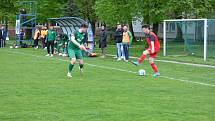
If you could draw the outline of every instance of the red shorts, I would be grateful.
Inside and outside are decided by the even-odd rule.
[[[149,49],[145,49],[149,51],[149,57],[152,58],[156,58],[157,55],[160,50],[159,48],[155,48],[154,53],[152,53],[151,49],[147,48]]]

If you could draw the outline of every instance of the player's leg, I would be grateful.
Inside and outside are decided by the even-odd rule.
[[[141,57],[137,59],[137,60],[139,64],[142,63],[143,59],[144,61],[145,59],[150,52],[149,50],[145,50],[141,56]]]
[[[76,62],[76,59],[74,50],[70,49],[68,50],[70,61],[70,62],[68,66],[68,70],[67,77],[72,77],[71,73],[73,69]]]
[[[83,72],[84,62],[82,58],[80,61],[79,59],[79,69],[82,74]]]
[[[63,56],[66,57],[68,53],[67,47],[66,43],[63,47]]]
[[[133,64],[138,66],[139,65],[141,64],[143,60],[145,60],[146,57],[148,57],[146,56],[150,54],[150,50],[146,49],[146,50],[142,52],[144,53],[140,56],[141,57],[136,60],[138,61],[132,61]]]
[[[68,78],[72,77],[72,74],[71,73],[73,69],[76,62],[76,58],[72,58],[68,66],[68,70],[67,77],[70,77]]]
[[[160,76],[160,74],[156,65],[154,61],[155,61],[156,53],[151,55],[150,55],[149,59],[149,63],[150,63],[152,68],[154,72],[153,76],[155,77]]]
[[[59,55],[60,56],[61,56],[63,52],[62,53],[63,46],[62,48],[62,44],[58,44],[57,48],[57,52]]]
[[[51,41],[51,57],[53,57],[54,51],[54,41]]]
[[[77,59],[79,59],[79,69],[81,73],[83,73],[83,69],[84,65],[83,56],[82,50],[76,50],[75,53]]]
[[[49,41],[47,43],[47,55],[45,56],[50,56],[50,45],[51,45]]]

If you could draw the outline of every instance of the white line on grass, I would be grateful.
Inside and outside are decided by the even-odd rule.
[[[183,82],[195,84],[206,86],[215,87],[215,85],[213,84],[211,84],[199,82],[189,80],[179,79],[171,77],[165,76],[159,76],[162,78],[173,80]],[[124,72],[130,73],[137,74],[137,72],[127,70],[115,68],[104,66],[97,65],[93,64],[85,63],[86,65],[90,66],[104,69],[113,70]],[[20,54],[34,57],[41,58],[45,58],[49,59],[48,58],[44,56],[32,55],[20,52],[15,52],[7,51],[9,52],[17,54]],[[49,58],[52,59],[58,60],[60,61],[69,62],[69,60],[62,59],[58,58]]]
[[[215,68],[215,66],[209,65],[200,64],[188,63],[175,61],[161,60],[157,60],[156,58],[156,61],[161,62],[169,63],[176,64],[185,65],[199,67],[211,68]],[[116,55],[106,54],[109,56],[113,57]],[[129,58],[134,58],[132,59],[138,58],[133,56],[132,56]]]

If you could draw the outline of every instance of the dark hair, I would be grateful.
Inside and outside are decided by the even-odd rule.
[[[88,28],[88,25],[86,24],[82,24],[81,23],[80,28]]]
[[[106,24],[102,24],[101,26],[104,26],[106,29]]]
[[[146,24],[145,24],[141,27],[144,28],[150,29],[150,25]]]

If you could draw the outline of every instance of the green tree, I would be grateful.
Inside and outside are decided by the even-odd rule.
[[[17,9],[16,4],[16,0],[1,0],[0,3],[0,15],[6,15],[15,14]]]
[[[37,14],[38,22],[47,22],[47,19],[50,18],[60,17],[63,16],[64,12],[63,12],[65,4],[68,1],[66,0],[38,0],[37,3]]]
[[[130,23],[132,21],[132,17],[135,16],[134,11],[135,5],[136,5],[134,1],[117,0],[97,0],[95,5],[96,15],[98,16],[99,20],[106,23],[110,25],[114,25],[119,22],[122,23]]]
[[[64,9],[65,7],[64,12],[64,16],[71,16],[76,17],[80,16],[79,9],[77,5],[74,0],[67,0],[69,1],[65,4]]]
[[[95,32],[95,24],[97,20],[97,18],[94,7],[95,5],[95,1],[97,0],[77,0],[74,2],[76,2],[79,8],[80,12],[80,16],[84,19],[88,21],[92,24],[93,32]]]
[[[18,8],[16,4],[16,0],[1,0],[0,3],[0,20],[5,20],[6,24],[5,22],[6,26],[6,29],[8,29],[8,21],[14,21],[15,19],[15,13],[17,12]]]

